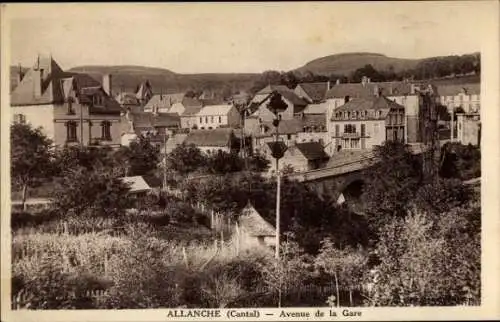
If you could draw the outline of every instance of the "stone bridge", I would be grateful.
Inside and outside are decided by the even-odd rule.
[[[345,201],[349,205],[357,204],[361,195],[364,182],[365,170],[367,169],[377,161],[373,153],[371,151],[344,160],[340,159],[329,163],[328,167],[323,168],[300,173],[296,173],[286,176],[290,179],[305,183],[309,187],[314,190],[324,199],[342,203]],[[423,146],[419,144],[410,145],[410,149],[413,154],[421,154],[424,150]],[[439,145],[443,146],[449,140],[442,140]]]

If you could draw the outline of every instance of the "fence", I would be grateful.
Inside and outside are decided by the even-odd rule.
[[[93,302],[95,307],[99,307],[104,300],[107,295],[107,290],[88,290],[79,294],[73,293],[68,295],[65,299],[74,301],[78,303],[79,300],[83,302],[89,300]],[[11,306],[12,310],[30,309],[31,305],[32,295],[27,291],[22,290],[11,297]]]

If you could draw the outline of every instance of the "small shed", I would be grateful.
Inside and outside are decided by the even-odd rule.
[[[275,227],[265,220],[250,203],[243,209],[237,224],[237,235],[239,247],[243,249],[258,246],[263,246],[274,247],[276,234]]]
[[[125,183],[130,185],[130,189],[129,193],[136,194],[145,194],[151,191],[152,191],[152,189],[147,183],[142,176],[134,176],[130,177],[123,177],[122,180]]]

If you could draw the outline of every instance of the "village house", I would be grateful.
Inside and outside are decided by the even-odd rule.
[[[122,110],[129,110],[133,112],[142,112],[145,105],[151,98],[153,96],[152,87],[149,81],[145,81],[138,86],[135,93],[127,92],[122,92],[117,94],[115,98],[122,108]]]
[[[326,153],[322,144],[318,142],[306,142],[302,143],[293,143],[288,146],[282,158],[278,162],[280,171],[286,167],[290,167],[296,172],[301,172],[313,170],[323,167],[328,161],[330,157]],[[276,163],[271,154],[271,148],[268,142],[264,151],[264,155],[270,159],[272,165]],[[273,172],[275,171],[275,167],[271,165],[269,171]]]
[[[346,103],[336,108],[330,120],[332,125],[329,132],[336,151],[347,149],[360,150],[371,149],[375,146],[389,140],[399,140],[404,142],[405,138],[405,107],[381,95],[373,95],[362,98],[353,98]]]
[[[262,217],[254,207],[249,202],[246,207],[242,211],[235,226],[235,232],[233,235],[234,241],[239,250],[254,249],[257,247],[268,248],[274,248],[276,244],[276,232],[274,227]]]
[[[56,146],[81,144],[86,145],[102,145],[116,147],[120,145],[121,131],[120,116],[121,108],[117,101],[111,96],[111,75],[104,75],[102,84],[87,74],[64,72],[52,57],[39,57],[38,57],[33,67],[24,74],[19,75],[20,79],[18,85],[11,94],[11,107],[13,122],[28,123],[35,127],[42,127],[43,132]]]
[[[469,83],[471,84],[449,85],[438,85],[437,88],[439,95],[441,104],[447,107],[449,113],[453,113],[459,109],[464,113],[478,113],[480,110],[480,83]]]
[[[278,126],[278,129],[274,126],[272,122],[262,122],[259,124],[257,124],[257,129],[252,129],[252,145],[254,153],[261,153],[265,146],[268,142],[272,142],[276,140],[276,129],[278,132],[278,140],[284,142],[287,146],[296,142],[299,134],[303,129],[303,122],[299,119],[293,119],[289,120],[281,120]]]
[[[306,101],[299,97],[291,90],[284,86],[272,86],[270,85],[257,93],[251,102],[251,108],[246,118],[245,123],[249,122],[251,127],[256,122],[270,122],[276,118],[276,114],[270,110],[268,105],[272,97],[276,95],[285,103],[286,108],[277,112],[277,115],[283,120],[288,120],[300,115],[308,104]],[[272,89],[272,92],[268,91]]]
[[[229,128],[218,128],[210,130],[193,130],[188,133],[183,143],[187,145],[192,144],[199,148],[202,152],[208,153],[216,152],[220,150],[229,153],[235,153],[239,151],[240,140],[236,136],[233,129]]]
[[[327,93],[330,89],[330,81],[326,82],[304,83],[299,83],[294,90],[295,94],[309,103],[320,103],[324,101]]]
[[[173,105],[177,103],[182,103],[187,94],[183,92],[184,93],[178,93],[164,94],[162,93],[153,95],[145,105],[143,111],[151,113],[155,111],[162,113],[169,113]]]
[[[221,127],[226,127],[235,128],[240,126],[240,115],[238,111],[234,105],[230,104],[226,104],[222,105],[207,105],[202,108],[195,114],[196,118],[196,127],[199,129],[213,129]]]
[[[296,141],[301,143],[306,142],[318,142],[325,146],[329,141],[329,137],[326,124],[326,103],[320,103],[318,104],[309,104],[303,112],[300,118],[302,122],[302,126],[303,130],[297,134],[297,139]]]
[[[419,142],[420,138],[419,129],[420,106],[422,103],[422,98],[420,91],[427,88],[424,84],[410,83],[409,81],[389,82],[380,82],[372,83],[368,77],[363,77],[362,83],[342,83],[338,82],[327,92],[326,96],[327,112],[326,114],[327,120],[331,120],[334,113],[337,108],[347,103],[352,99],[370,97],[376,95],[383,95],[388,99],[404,107],[405,111],[405,120],[404,118],[405,130],[404,137],[405,143],[414,143]],[[327,122],[327,129],[330,133],[334,132],[332,121]]]
[[[203,106],[203,103],[199,100],[194,98],[188,97],[184,97],[181,102],[176,102],[172,104],[170,110],[169,108],[169,113],[176,113],[179,115],[183,115],[186,110],[189,109],[194,109],[199,108],[200,110]]]
[[[174,113],[154,113],[140,112],[134,113],[127,111],[126,113],[122,113],[122,145],[128,146],[132,140],[136,139],[139,136],[149,137],[152,143],[162,148],[167,137],[171,135],[180,129],[180,119],[178,115]]]
[[[476,146],[480,146],[481,136],[481,130],[480,113],[468,112],[470,113],[457,113],[456,118],[457,116],[456,126],[457,124],[457,134],[455,140],[460,143],[466,145],[471,144]]]

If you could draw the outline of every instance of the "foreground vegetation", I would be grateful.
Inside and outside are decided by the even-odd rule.
[[[54,207],[36,214],[12,213],[12,286],[14,306],[35,309],[89,308],[227,307],[306,306],[388,306],[480,304],[480,253],[481,213],[479,193],[461,181],[479,174],[480,155],[475,148],[456,145],[443,149],[440,176],[429,177],[416,157],[405,146],[398,143],[388,143],[374,151],[382,161],[369,169],[362,195],[363,213],[358,214],[316,194],[297,182],[285,181],[282,188],[282,230],[281,260],[276,262],[270,249],[241,249],[231,242],[230,235],[222,239],[210,229],[207,213],[192,206],[199,201],[225,216],[237,219],[241,209],[250,201],[268,221],[274,224],[275,181],[261,176],[257,170],[266,168],[257,157],[253,171],[242,171],[241,160],[235,156],[219,154],[207,157],[192,147],[180,146],[167,160],[170,184],[178,192],[178,196],[153,195],[132,197],[127,186],[118,178],[125,174],[154,175],[159,162],[150,162],[145,168],[141,156],[149,154],[148,160],[159,160],[159,155],[146,140],[116,152],[83,148],[66,148],[61,151],[51,151],[46,140],[26,141],[25,149],[15,150],[14,187],[33,187],[42,182],[53,182],[53,190],[49,192]],[[13,140],[41,134],[22,124]],[[26,151],[43,160],[44,168],[25,160]],[[191,174],[204,174],[202,179],[188,179]],[[455,171],[443,171],[453,166]]]

